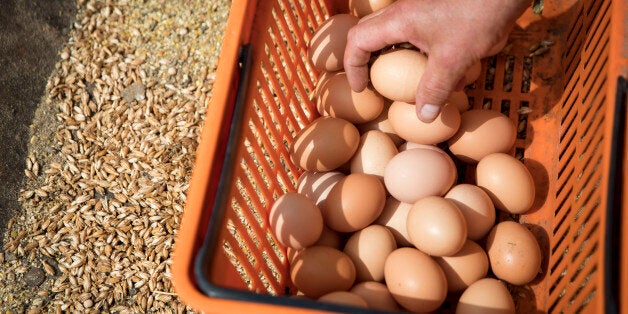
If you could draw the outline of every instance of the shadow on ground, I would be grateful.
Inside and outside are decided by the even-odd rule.
[[[25,163],[29,139],[29,126],[32,122],[37,107],[44,92],[46,82],[58,57],[57,53],[67,40],[69,29],[76,12],[76,3],[70,0],[0,0],[0,73],[0,150],[2,154],[0,158],[0,244],[4,235],[8,220],[20,209],[17,200],[19,190],[23,182]]]

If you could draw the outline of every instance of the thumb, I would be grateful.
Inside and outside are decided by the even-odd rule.
[[[464,74],[464,67],[449,60],[457,60],[454,58],[443,58],[437,55],[428,57],[426,68],[419,84],[416,99],[416,110],[418,118],[424,122],[433,122],[439,114],[442,106],[446,103],[450,95],[456,88],[460,80]]]

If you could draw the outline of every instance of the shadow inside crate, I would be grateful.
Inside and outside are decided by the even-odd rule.
[[[524,158],[523,162],[526,167],[530,172],[533,178],[535,187],[535,198],[531,208],[524,214],[528,215],[533,214],[543,208],[547,200],[549,187],[549,175],[546,167],[541,163],[533,159],[529,158]]]
[[[531,286],[541,284],[545,279],[547,277],[550,252],[550,247],[549,236],[546,230],[542,227],[538,225],[524,223],[524,226],[530,230],[537,240],[538,243],[541,250],[541,267],[537,276],[533,281],[526,285],[520,286],[509,285],[509,289],[516,305],[517,313],[547,313],[544,311],[540,310],[536,307],[537,302],[535,294]]]

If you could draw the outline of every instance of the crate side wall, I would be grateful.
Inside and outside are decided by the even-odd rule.
[[[237,153],[233,178],[228,194],[226,212],[222,227],[229,232],[222,232],[218,242],[220,248],[216,254],[224,254],[242,278],[247,289],[253,292],[277,295],[294,294],[289,277],[288,253],[273,235],[268,219],[268,213],[275,199],[286,192],[295,190],[297,179],[301,172],[290,160],[289,146],[296,133],[315,118],[315,109],[310,96],[315,87],[317,74],[306,57],[307,43],[311,35],[329,14],[330,6],[323,1],[280,0],[276,1],[260,1],[253,25],[251,40],[253,64],[250,76],[241,134],[237,142]]]

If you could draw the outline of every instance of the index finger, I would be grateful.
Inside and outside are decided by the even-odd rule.
[[[379,50],[390,45],[403,42],[408,41],[407,35],[401,29],[401,25],[399,16],[395,16],[398,11],[393,3],[392,5],[365,17],[354,27],[349,32],[343,60],[344,66],[350,86],[353,90],[358,92],[364,90],[368,84],[368,63],[370,58],[371,52]]]

